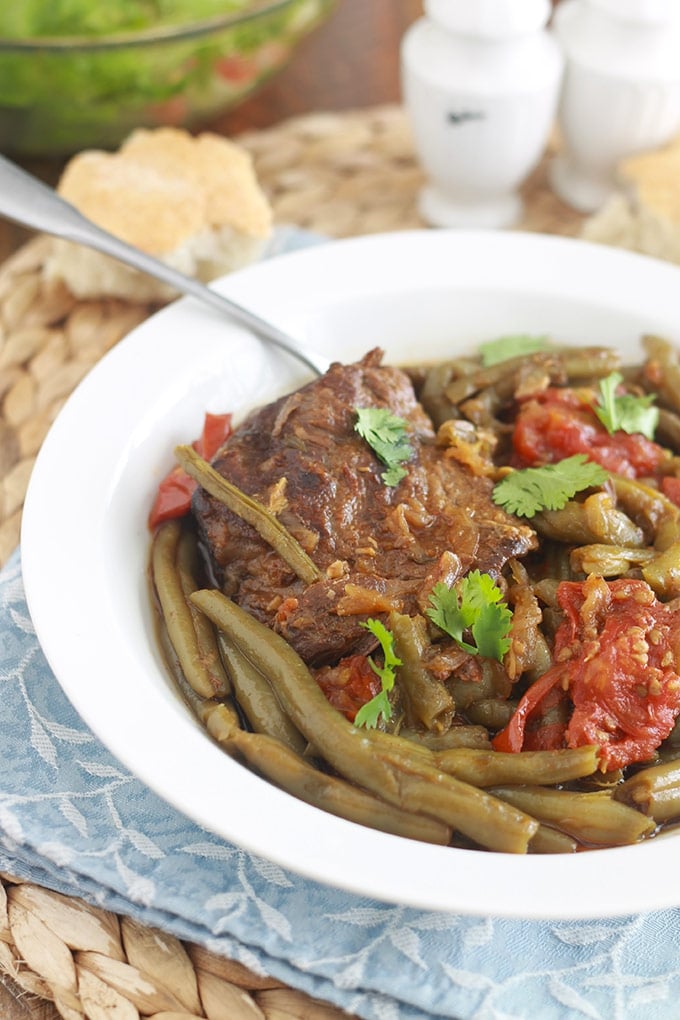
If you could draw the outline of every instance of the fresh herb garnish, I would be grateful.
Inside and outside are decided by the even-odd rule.
[[[594,409],[598,418],[611,434],[620,430],[630,434],[639,433],[652,441],[658,423],[659,415],[658,408],[652,405],[655,398],[654,394],[639,396],[628,394],[617,395],[616,390],[623,380],[623,376],[618,372],[613,372],[599,383],[599,401]]]
[[[509,632],[513,614],[502,599],[502,593],[490,575],[474,569],[451,588],[440,582],[433,587],[427,615],[437,626],[455,640],[465,651],[501,661],[510,646]],[[464,639],[466,632],[470,632],[474,645]]]
[[[488,367],[512,358],[532,354],[546,349],[549,345],[549,340],[547,336],[524,334],[504,336],[481,344],[479,348],[482,364]]]
[[[391,718],[392,710],[388,695],[393,688],[395,680],[395,668],[402,665],[402,661],[394,654],[393,635],[379,620],[369,619],[361,625],[369,630],[379,640],[383,654],[384,663],[382,667],[377,666],[372,657],[368,657],[369,664],[375,673],[380,677],[382,686],[381,691],[359,709],[354,720],[355,726],[363,726],[367,728],[376,728],[381,715],[387,721]]]
[[[540,510],[559,510],[577,493],[590,487],[604,484],[609,476],[608,472],[598,464],[589,460],[585,454],[576,454],[558,462],[534,468],[519,469],[505,476],[493,489],[493,501],[508,512],[521,517],[531,518]]]
[[[408,473],[402,464],[410,459],[412,452],[408,436],[405,420],[395,415],[387,408],[367,407],[369,408],[356,408],[357,418],[355,429],[369,445],[379,459],[388,469],[380,475],[385,485],[393,487]]]

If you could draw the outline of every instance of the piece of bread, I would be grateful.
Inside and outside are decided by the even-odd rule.
[[[209,132],[194,137],[180,129],[135,130],[115,154],[94,150],[78,153],[66,166],[57,189],[60,194],[101,227],[186,274],[206,282],[255,261],[272,235],[271,208],[257,181],[250,155],[235,143]],[[76,297],[83,299],[110,296],[134,302],[164,302],[176,296],[167,286],[89,248],[58,239],[44,270],[50,278],[61,278]]]
[[[621,247],[680,264],[680,136],[663,148],[626,158],[620,165],[621,190],[610,198],[603,207],[583,224],[580,235],[585,239]]]

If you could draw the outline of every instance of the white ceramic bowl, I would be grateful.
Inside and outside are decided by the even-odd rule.
[[[156,485],[171,463],[173,445],[198,435],[205,410],[242,412],[304,382],[306,370],[187,298],[158,314],[129,335],[96,366],[67,403],[41,449],[26,502],[22,539],[23,569],[30,609],[46,655],[71,702],[111,751],[157,793],[200,823],[233,842],[316,880],[377,898],[427,908],[500,916],[580,918],[616,915],[680,904],[679,837],[670,835],[640,845],[565,856],[518,856],[430,846],[362,828],[297,801],[231,760],[210,741],[177,696],[163,666],[154,635],[145,576],[149,538],[145,520]],[[218,288],[318,349],[340,360],[351,360],[381,344],[392,362],[435,359],[509,332],[551,333],[559,341],[612,344],[635,356],[639,336],[650,330],[680,341],[680,270],[650,259],[564,239],[510,233],[414,232],[335,242],[265,262],[221,281]]]

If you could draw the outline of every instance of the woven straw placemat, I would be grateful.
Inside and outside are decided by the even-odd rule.
[[[32,885],[0,875],[0,972],[8,976],[0,989],[0,1016],[41,1020],[131,1020],[159,1014],[166,1020],[257,1020],[334,1020],[346,1014],[272,981],[263,981],[240,966],[132,922]],[[35,456],[56,414],[77,383],[109,348],[156,309],[112,300],[78,302],[64,287],[44,281],[42,271],[51,240],[37,236],[0,267],[0,564],[18,544],[23,501]],[[397,105],[342,113],[315,114],[289,120],[270,130],[241,136],[239,140],[253,155],[258,177],[270,199],[277,224],[292,224],[336,238],[423,226],[415,205],[422,178],[403,111]],[[578,232],[582,219],[554,196],[546,183],[546,158],[523,188],[527,209],[522,229],[570,235]]]

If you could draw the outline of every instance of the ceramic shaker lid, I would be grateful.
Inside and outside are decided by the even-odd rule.
[[[425,13],[430,19],[449,31],[488,38],[505,38],[524,34],[539,30],[547,23],[551,9],[550,0],[425,0],[424,5]],[[609,0],[615,6],[618,0]]]

